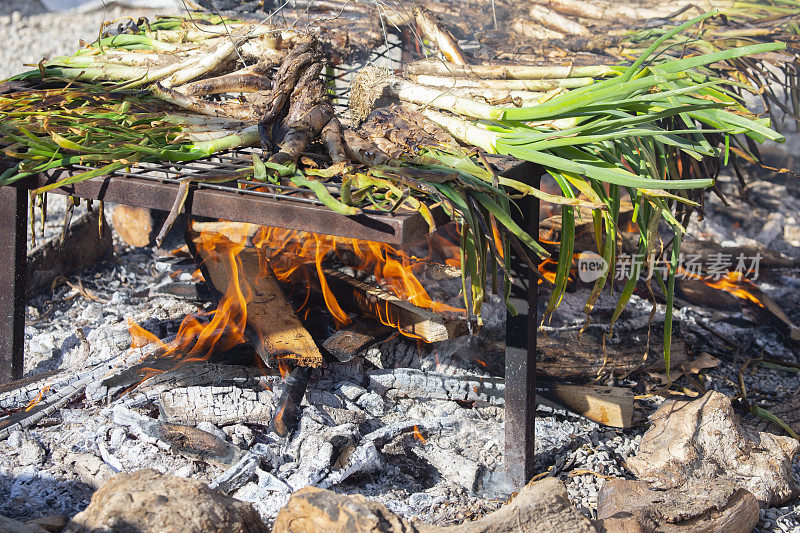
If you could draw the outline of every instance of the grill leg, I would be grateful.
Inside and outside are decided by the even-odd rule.
[[[505,463],[507,472],[516,488],[521,488],[535,475],[534,468],[535,463],[534,449],[536,397],[536,335],[538,323],[538,279],[530,269],[520,264],[521,260],[517,258],[513,270],[518,280],[512,291],[512,303],[519,313],[516,317],[508,316],[506,330],[505,395]],[[538,238],[539,200],[531,198],[529,205],[524,206],[523,227],[527,227],[531,236]],[[538,188],[540,178],[537,167],[526,167],[528,182]]]
[[[25,289],[27,258],[26,252],[27,198],[27,191],[23,188],[0,186],[0,384],[22,377],[23,369],[25,300]]]

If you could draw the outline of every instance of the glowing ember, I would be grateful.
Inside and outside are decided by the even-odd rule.
[[[48,384],[43,387],[39,392],[35,398],[28,404],[24,410],[26,412],[30,411],[34,407],[42,400],[44,396],[50,389],[50,385]]]

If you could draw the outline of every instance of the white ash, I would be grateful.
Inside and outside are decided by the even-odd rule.
[[[383,397],[362,384],[365,363],[354,362],[326,370],[309,393],[299,432],[288,442],[278,439],[263,426],[237,423],[220,427],[205,421],[197,426],[259,456],[261,461],[254,478],[233,492],[236,498],[255,502],[265,519],[271,522],[293,487],[317,478],[323,482],[343,466],[296,460],[324,449],[330,458],[349,446],[362,452],[362,468],[331,488],[339,492],[365,494],[403,515],[442,525],[475,518],[502,505],[497,495],[507,489],[502,476],[503,410],[493,405],[465,408],[453,401]],[[60,514],[73,515],[87,506],[95,486],[113,472],[147,468],[213,483],[225,474],[223,469],[164,451],[156,444],[137,439],[102,410],[99,400],[78,400],[45,424],[13,435],[0,443],[0,514],[23,518]],[[133,250],[116,241],[116,259],[72,279],[104,301],[92,301],[67,285],[29,301],[25,373],[29,376],[56,369],[79,373],[83,368],[124,355],[130,343],[127,318],[151,330],[164,340],[174,335],[182,317],[210,306],[167,296],[151,296],[150,290],[176,272],[156,267],[156,250]],[[537,470],[564,478],[574,503],[593,516],[597,494],[606,476],[628,476],[623,462],[635,453],[644,427],[623,431],[610,430],[565,412],[541,408],[537,422]],[[743,220],[710,195],[706,206],[708,217],[703,223],[693,223],[690,233],[706,233],[719,241],[742,244],[765,238],[770,248],[800,258],[800,194],[795,183],[772,183],[762,179],[749,186],[757,207],[734,204],[748,215]],[[26,15],[27,1],[2,3],[19,5],[19,14],[0,18],[0,69],[3,77],[19,72],[23,63],[37,63],[40,59],[73,52],[79,39],[93,40],[104,17],[152,15],[146,10],[125,11],[115,8],[106,13]],[[705,373],[704,385],[737,396],[738,369],[746,358],[768,353],[797,362],[797,353],[773,330],[758,326],[758,319],[741,312],[725,317],[688,308],[676,310],[676,319],[698,343],[707,341],[723,364]],[[405,341],[393,340],[394,348],[372,350],[370,361],[459,374],[482,372],[482,366],[461,356],[476,345],[462,339],[437,351],[421,352]],[[758,399],[781,399],[800,388],[799,374],[752,367],[743,375],[748,392]],[[800,530],[800,503],[762,511],[758,531]],[[584,322],[585,289],[567,295],[548,327],[580,327]],[[460,457],[472,467],[469,476],[442,477],[442,461],[425,460],[444,449],[447,457]],[[361,440],[372,432],[417,420],[423,442],[410,431],[400,431],[371,448]],[[796,272],[789,272],[772,286],[763,287],[787,304],[800,286]],[[621,320],[639,322],[650,316],[650,301],[635,295]],[[46,235],[57,235],[63,216],[63,197],[51,195]],[[140,413],[151,417],[159,407],[155,396],[139,404]],[[603,314],[616,305],[615,297],[604,294],[596,307]],[[703,339],[711,336],[704,328],[711,328],[739,349]],[[430,432],[425,424],[444,418],[449,422]],[[88,352],[75,329],[80,328],[88,342]],[[729,188],[733,178],[722,176],[722,185]],[[317,431],[324,438],[305,440]],[[663,322],[663,306],[654,320]],[[126,354],[133,359],[146,353]]]

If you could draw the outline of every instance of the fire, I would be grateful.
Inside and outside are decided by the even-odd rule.
[[[383,289],[418,306],[435,312],[465,314],[464,310],[433,300],[414,274],[414,269],[429,261],[431,257],[417,257],[387,244],[277,228],[231,224],[215,232],[205,231],[193,242],[205,255],[211,257],[228,267],[229,284],[215,311],[185,317],[172,341],[165,343],[152,333],[130,321],[129,329],[133,339],[132,349],[155,344],[160,355],[168,357],[180,357],[182,362],[206,360],[215,352],[225,351],[244,341],[247,318],[247,304],[252,297],[249,283],[256,283],[271,270],[278,280],[306,287],[306,297],[297,310],[300,316],[307,316],[312,283],[318,284],[327,308],[338,326],[349,323],[350,319],[336,299],[326,279],[324,261],[332,255],[337,256],[342,263],[360,271],[372,274]],[[439,254],[436,258],[451,266],[460,266],[458,248],[451,240],[452,235],[437,235],[428,246]],[[258,253],[260,278],[248,280],[239,275],[243,268],[239,254],[249,243]],[[398,320],[384,303],[378,303],[375,312],[380,321],[389,326],[398,327]],[[198,269],[193,275],[197,279],[202,275]],[[405,335],[415,337],[412,333],[401,331]]]
[[[286,229],[264,227],[252,238],[253,243],[259,250],[263,259],[271,265],[277,278],[282,281],[288,280],[305,264],[314,263],[326,304],[334,317],[346,323],[345,316],[326,283],[322,263],[329,254],[335,254],[342,262],[360,271],[372,273],[385,290],[418,306],[436,312],[464,313],[463,309],[456,308],[433,300],[414,274],[414,268],[421,263],[428,262],[428,258],[421,258],[407,254],[393,246],[383,243],[345,238]],[[451,266],[461,267],[454,257],[444,259]],[[442,246],[446,249],[451,246]]]
[[[179,327],[176,337],[168,343],[164,343],[156,335],[129,321],[129,329],[133,338],[132,349],[156,343],[159,354],[166,357],[181,357],[182,362],[206,360],[216,351],[224,351],[245,341],[244,335],[247,311],[247,302],[250,295],[249,285],[237,274],[241,267],[241,262],[237,257],[243,248],[244,244],[235,244],[220,234],[209,234],[198,244],[212,256],[222,257],[223,263],[230,269],[229,278],[230,282],[216,310],[210,312],[186,316]]]
[[[50,385],[48,384],[42,388],[34,399],[25,407],[24,411],[27,412],[29,411],[39,403],[40,403],[44,396],[50,389]]]
[[[758,290],[756,285],[751,281],[745,278],[741,272],[736,271],[730,272],[718,280],[714,280],[688,272],[680,267],[676,272],[687,277],[694,279],[698,279],[710,287],[728,292],[739,298],[747,300],[763,308],[763,304],[755,294],[747,289]]]
[[[716,281],[712,281],[704,280],[704,283],[713,288],[723,290],[732,294],[737,297],[750,301],[763,308],[764,306],[761,302],[752,292],[748,291],[745,287],[756,288],[755,284],[744,277],[741,272],[730,272],[724,277]]]
[[[414,438],[422,443],[426,443],[426,439],[425,439],[416,425],[414,425],[412,434]]]
[[[551,258],[546,258],[538,265],[538,269],[544,278],[554,284],[556,277],[556,272],[557,262]],[[543,280],[539,279],[539,284],[543,283]]]

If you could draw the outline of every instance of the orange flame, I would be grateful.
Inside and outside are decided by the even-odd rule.
[[[416,425],[414,425],[412,434],[415,439],[425,444],[426,440],[427,439],[425,439]]]
[[[764,306],[757,296],[747,289],[758,290],[757,285],[744,277],[742,273],[738,271],[729,272],[723,277],[718,280],[714,280],[688,272],[680,267],[676,272],[692,279],[698,279],[710,287],[728,292],[736,297],[747,300],[763,308]]]
[[[338,256],[342,262],[358,270],[372,273],[384,289],[398,297],[405,299],[418,306],[437,312],[463,313],[463,309],[456,308],[433,300],[414,274],[414,267],[429,260],[412,256],[388,244],[263,226],[252,240],[261,253],[264,260],[270,264],[279,280],[288,280],[302,266],[313,262],[321,285],[326,304],[335,318],[344,322],[346,317],[327,286],[322,266],[323,260],[332,253]],[[441,237],[437,245],[445,249],[454,245]],[[451,266],[461,267],[455,255],[446,259]]]
[[[40,403],[44,396],[50,388],[49,383],[42,388],[34,399],[25,407],[24,411],[27,412],[29,411],[39,403]]]
[[[244,341],[247,316],[247,304],[252,297],[248,280],[239,275],[243,268],[239,254],[249,241],[258,252],[260,278],[271,270],[279,281],[300,282],[308,288],[305,299],[297,311],[308,313],[312,275],[320,287],[326,306],[338,325],[348,324],[351,320],[340,306],[329,286],[324,273],[323,262],[331,253],[337,255],[343,262],[359,270],[372,273],[385,290],[420,307],[439,312],[465,314],[464,310],[433,300],[414,274],[414,269],[429,259],[415,257],[387,244],[270,227],[259,227],[253,232],[242,231],[247,226],[233,225],[219,233],[209,231],[201,233],[195,244],[204,254],[228,268],[229,284],[215,311],[184,317],[174,340],[165,343],[152,333],[129,321],[133,349],[154,343],[160,355],[168,357],[180,356],[182,362],[206,360],[216,351],[224,351]],[[451,266],[460,266],[458,248],[447,235],[436,237],[437,241],[427,245],[437,248]],[[399,322],[386,304],[379,304],[376,314],[382,323],[398,328]],[[404,335],[415,337],[412,333],[401,331]],[[199,277],[199,269],[192,276]],[[256,278],[249,283],[259,283]]]
[[[207,360],[215,351],[223,351],[243,342],[247,311],[246,305],[251,292],[245,281],[238,274],[242,267],[241,262],[237,257],[245,245],[233,243],[220,234],[208,234],[196,245],[206,251],[210,257],[219,258],[228,270],[229,284],[215,311],[186,316],[180,325],[175,339],[168,343],[162,342],[157,336],[137,325],[129,321],[129,329],[133,338],[132,349],[155,343],[161,355],[167,357],[180,356],[183,362]]]
[[[544,278],[554,284],[556,277],[556,272],[557,262],[551,258],[546,258],[538,265],[538,269]],[[540,278],[539,284],[544,283]]]

